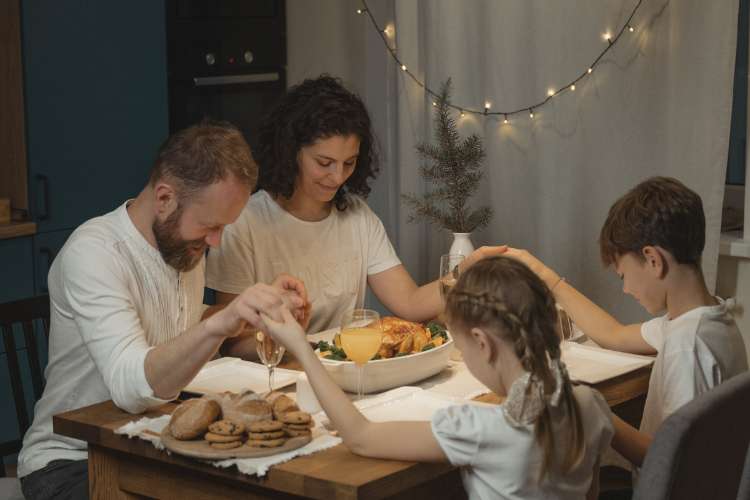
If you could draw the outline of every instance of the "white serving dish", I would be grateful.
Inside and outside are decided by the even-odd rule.
[[[405,356],[370,361],[364,366],[363,381],[363,393],[369,393],[380,392],[397,387],[412,384],[430,377],[442,371],[449,364],[450,354],[454,348],[452,336],[448,333],[449,340],[443,344],[430,350]],[[357,393],[357,368],[354,362],[348,361],[338,361],[321,358],[322,363],[333,379],[344,391]],[[330,333],[331,339],[336,332]]]

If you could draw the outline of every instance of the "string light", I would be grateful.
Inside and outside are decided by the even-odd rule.
[[[530,119],[534,119],[534,109],[540,107],[567,88],[571,91],[575,91],[578,82],[592,73],[595,66],[618,41],[626,29],[631,33],[635,31],[631,22],[644,1],[638,0],[626,22],[614,36],[610,31],[603,33],[603,37],[608,43],[607,45],[587,68],[584,73],[556,90],[552,88],[548,89],[546,98],[530,106],[526,106],[516,109],[509,109],[490,112],[491,106],[490,101],[486,101],[483,111],[474,108],[455,105],[449,102],[445,103],[448,107],[459,111],[462,118],[467,113],[490,115],[502,115],[504,124],[509,123],[508,116],[528,111]],[[400,60],[396,51],[387,38],[395,31],[391,24],[381,29],[367,4],[367,0],[360,0],[363,7],[356,10],[357,14],[366,14],[372,25],[380,35],[387,50],[404,73],[433,97],[437,97],[438,93],[430,88],[413,73],[409,71],[405,63]],[[432,101],[433,106],[437,106],[437,101]]]

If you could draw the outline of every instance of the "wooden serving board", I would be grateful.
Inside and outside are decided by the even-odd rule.
[[[297,449],[312,441],[310,436],[291,437],[281,446],[274,448],[256,448],[243,445],[233,449],[223,450],[211,447],[207,441],[203,440],[178,440],[172,436],[168,424],[162,432],[161,437],[162,442],[167,449],[175,453],[182,455],[201,459],[218,460],[234,458],[256,458],[268,456]]]

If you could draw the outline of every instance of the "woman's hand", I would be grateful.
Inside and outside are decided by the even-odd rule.
[[[305,330],[309,324],[311,316],[311,306],[306,289],[302,281],[286,273],[282,273],[277,276],[272,285],[280,290],[285,298],[290,296],[291,300],[287,300],[287,305],[295,318]],[[295,297],[299,298],[302,302],[292,299]]]
[[[506,244],[499,246],[483,246],[477,249],[467,256],[465,258],[459,265],[459,271],[464,272],[475,263],[483,259],[490,257],[502,255],[506,252],[508,248]]]

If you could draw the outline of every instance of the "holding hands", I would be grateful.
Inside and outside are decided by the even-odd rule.
[[[303,323],[309,322],[310,314],[310,305],[304,285],[301,281],[287,274],[282,274],[277,277],[271,285],[260,283],[250,286],[224,307],[214,309],[207,321],[208,330],[220,336],[229,338],[238,336],[248,329],[266,331],[267,327],[261,314],[261,310],[267,317],[279,322],[283,321],[282,308],[296,321]]]

